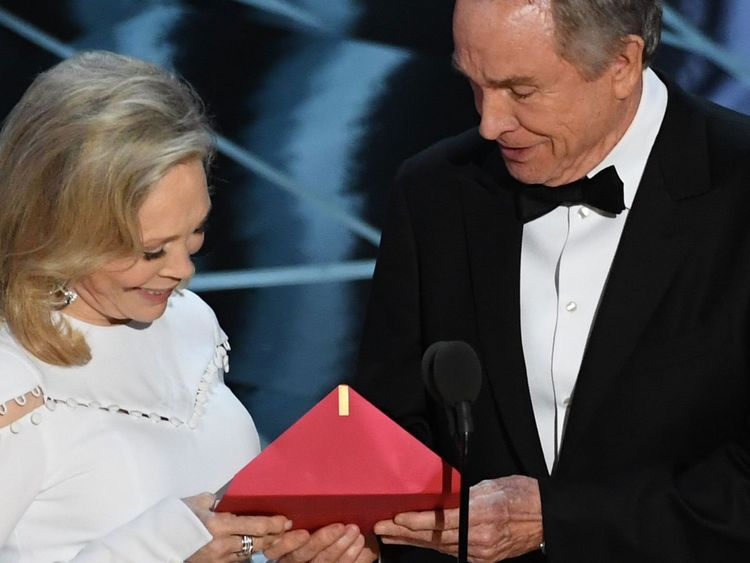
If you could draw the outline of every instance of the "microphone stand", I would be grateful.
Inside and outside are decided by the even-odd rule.
[[[460,506],[459,510],[458,563],[467,563],[468,551],[468,532],[469,510],[469,486],[468,479],[466,478],[468,466],[469,434],[462,435],[461,445],[460,466],[459,470],[461,475],[460,490]]]
[[[473,431],[473,421],[471,415],[470,403],[465,400],[457,404],[459,463],[459,471],[461,476],[460,489],[458,551],[458,563],[467,563],[468,557],[469,500],[470,487],[468,477],[469,453],[470,436]]]
[[[482,368],[475,351],[464,341],[438,341],[430,345],[423,355],[421,367],[426,387],[439,404],[442,404],[446,411],[449,430],[456,442],[459,455],[459,471],[461,476],[459,513],[458,558],[459,563],[468,563],[469,502],[469,494],[470,490],[468,474],[470,435],[473,431],[473,422],[471,414],[471,404],[478,397],[482,381]]]

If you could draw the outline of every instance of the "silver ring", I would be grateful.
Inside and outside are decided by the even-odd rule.
[[[244,534],[241,538],[241,547],[240,554],[246,557],[250,557],[252,555],[254,546],[254,541],[252,537]]]

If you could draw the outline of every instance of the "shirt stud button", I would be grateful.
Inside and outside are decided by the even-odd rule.
[[[572,313],[576,311],[578,307],[576,303],[573,301],[569,301],[565,307],[565,308],[568,312]]]

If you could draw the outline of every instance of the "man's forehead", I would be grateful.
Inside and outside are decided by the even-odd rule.
[[[489,76],[483,71],[481,76],[472,76],[469,70],[463,67],[457,54],[454,52],[452,59],[452,64],[455,70],[471,80],[480,82],[484,85],[494,88],[509,88],[520,85],[535,85],[539,82],[537,78],[530,75],[522,74],[515,74],[501,77]]]
[[[486,10],[497,13],[502,12],[512,18],[525,14],[533,13],[551,16],[552,12],[552,4],[553,0],[456,0],[455,5],[454,14],[482,10]]]
[[[454,23],[454,41],[453,66],[461,73],[472,76],[480,71],[486,74],[487,81],[496,80],[507,81],[510,75],[518,74],[519,81],[528,82],[519,75],[529,74],[522,71],[527,57],[538,58],[545,54],[553,57],[557,52],[556,34],[551,11],[543,7],[549,5],[549,0],[458,0],[456,6],[456,19]],[[522,72],[509,72],[508,63],[514,70]]]
[[[500,27],[507,27],[530,26],[545,32],[554,32],[555,28],[554,14],[551,5],[551,0],[456,0],[454,12],[454,33],[457,26],[469,30],[482,30],[494,32]]]
[[[456,0],[455,4],[458,6],[460,4],[485,4],[489,5],[496,4],[507,4],[526,5],[550,8],[554,0]]]

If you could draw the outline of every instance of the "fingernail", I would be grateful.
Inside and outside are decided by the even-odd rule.
[[[287,520],[284,525],[285,532],[291,529],[293,525],[293,523],[291,520]]]

